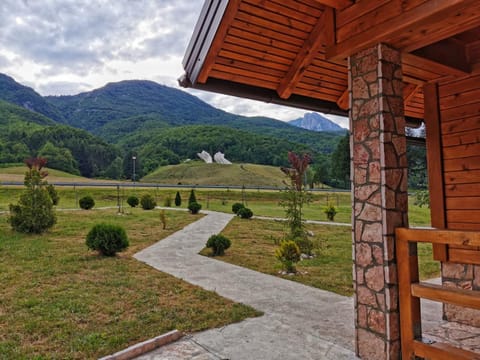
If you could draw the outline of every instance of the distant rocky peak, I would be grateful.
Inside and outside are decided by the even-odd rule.
[[[305,113],[303,117],[287,122],[290,124],[302,128],[309,130],[322,132],[320,131],[330,132],[347,131],[334,122],[321,115],[317,113]]]

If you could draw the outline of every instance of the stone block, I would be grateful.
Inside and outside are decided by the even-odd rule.
[[[358,356],[363,359],[374,360],[382,360],[387,359],[386,352],[386,345],[382,337],[378,336],[371,332],[362,329],[358,329],[357,334],[357,344]]]
[[[365,273],[365,281],[368,288],[372,290],[377,292],[382,290],[384,288],[385,284],[384,272],[384,268],[382,265],[379,265],[368,268]]]

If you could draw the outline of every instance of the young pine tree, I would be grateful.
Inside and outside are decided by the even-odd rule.
[[[175,202],[175,204],[177,207],[180,206],[182,201],[179,191],[177,191],[174,202]]]
[[[56,222],[56,217],[53,206],[53,202],[48,190],[48,183],[43,179],[49,174],[42,170],[47,161],[43,158],[32,158],[25,161],[29,169],[25,174],[24,182],[26,190],[20,197],[18,205],[10,204],[10,213],[9,222],[15,231],[25,233],[42,233],[51,228]]]
[[[197,202],[196,197],[194,190],[195,189],[191,189],[191,190],[188,202],[190,204],[196,202]]]

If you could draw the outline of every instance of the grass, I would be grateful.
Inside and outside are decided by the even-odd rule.
[[[231,206],[236,202],[245,202],[246,206],[252,209],[254,215],[273,217],[285,217],[285,209],[280,205],[283,195],[281,191],[270,191],[212,190],[195,190],[198,203],[202,203],[202,209],[231,213]],[[155,197],[158,205],[163,205],[167,196],[174,200],[177,189],[150,188],[126,188],[120,187],[118,193],[116,188],[102,188],[76,187],[56,187],[60,195],[60,208],[78,208],[78,199],[86,195],[91,195],[95,199],[96,207],[117,206],[119,195],[121,204],[128,209],[126,202],[127,197],[134,194],[140,198],[144,194],[148,193]],[[312,220],[327,221],[326,216],[323,211],[324,207],[328,204],[332,204],[336,207],[338,212],[335,218],[335,222],[351,223],[351,196],[349,192],[314,192],[311,197],[312,201],[304,207],[305,219]],[[428,208],[415,206],[410,200],[409,209],[410,226],[430,226],[430,213]],[[0,210],[8,210],[8,204],[17,201],[22,189],[11,187],[0,187]],[[179,189],[182,199],[181,207],[186,208],[190,189]]]
[[[196,218],[184,212],[167,212],[167,229],[163,231],[158,211],[144,211],[134,208],[128,215],[118,216],[115,210],[58,212],[58,223],[51,232],[43,235],[25,235],[13,233],[8,226],[5,215],[0,216],[0,281],[2,285],[2,294],[0,298],[0,359],[91,359],[100,357],[175,328],[189,332],[220,326],[259,314],[246,306],[229,301],[209,291],[204,290],[156,270],[132,258],[135,252],[182,228]],[[124,226],[130,239],[129,249],[115,257],[104,258],[86,249],[85,237],[92,225],[100,220]]]
[[[151,182],[165,184],[206,185],[219,185],[240,186],[245,185],[254,186],[283,187],[282,181],[285,176],[278,167],[254,164],[236,164],[224,165],[215,163],[207,164],[201,161],[192,161],[176,165],[170,165],[161,167],[152,173],[142,178],[142,182]]]
[[[347,227],[324,225],[308,224],[306,228],[314,233],[313,240],[317,256],[313,259],[303,260],[297,265],[298,275],[280,275],[281,265],[274,255],[278,241],[285,237],[285,225],[278,221],[256,220],[243,220],[235,217],[222,233],[232,241],[232,247],[226,251],[224,256],[217,258],[223,261],[242,266],[265,273],[277,276],[336,293],[349,296],[353,294],[352,280],[352,260],[351,229]],[[422,279],[439,276],[439,268],[438,263],[431,260],[431,247],[419,245],[420,275]],[[210,255],[210,249],[205,249],[200,252],[204,255]]]

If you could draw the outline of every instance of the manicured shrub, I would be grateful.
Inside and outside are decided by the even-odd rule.
[[[167,207],[171,207],[172,205],[172,198],[169,196],[167,196],[164,201],[164,206]]]
[[[118,252],[122,251],[130,245],[125,230],[121,226],[110,224],[102,223],[94,226],[87,235],[86,240],[86,244],[89,249],[99,251],[102,255],[109,256],[114,256]]]
[[[231,241],[226,237],[222,235],[218,234],[219,235],[213,235],[207,240],[206,247],[212,249],[212,254],[213,256],[217,256],[224,255],[225,250],[229,248],[231,245]]]
[[[237,214],[243,219],[250,219],[253,215],[253,213],[251,209],[243,207],[244,208],[239,209],[238,213]]]
[[[139,200],[137,196],[129,196],[127,199],[127,201],[128,205],[129,205],[134,208],[135,207],[139,205]]]
[[[177,207],[181,205],[182,201],[179,191],[177,191],[175,198],[175,206],[177,206]]]
[[[93,198],[90,196],[89,195],[82,197],[79,201],[79,205],[81,209],[87,210],[91,209],[95,206],[95,202]]]
[[[245,207],[242,203],[237,203],[239,202],[232,204],[232,212],[236,214],[238,214],[239,210]]]
[[[53,185],[50,184],[46,186],[46,190],[47,190],[53,205],[55,206],[58,205],[60,198],[57,191]]]
[[[191,214],[196,214],[200,211],[202,206],[198,203],[197,202],[193,202],[188,205],[188,208]]]
[[[331,221],[334,221],[334,218],[337,213],[336,207],[330,204],[324,208],[324,212],[327,216],[327,219]]]
[[[188,203],[190,204],[194,202],[196,203],[197,202],[196,197],[194,190],[195,189],[191,189],[191,191],[189,197]]]
[[[151,210],[155,208],[156,204],[156,202],[152,195],[146,194],[142,196],[140,202],[142,209],[147,210]]]
[[[276,249],[275,254],[276,258],[281,261],[284,268],[287,272],[292,273],[296,272],[295,264],[300,260],[301,253],[299,248],[297,244],[293,241],[289,240],[285,240],[280,243],[280,247]]]

